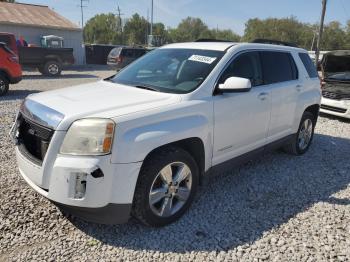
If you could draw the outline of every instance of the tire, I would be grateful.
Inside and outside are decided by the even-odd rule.
[[[3,75],[0,74],[0,96],[2,96],[6,94],[8,92],[9,88],[9,82],[7,78]]]
[[[167,147],[154,153],[146,159],[141,169],[134,196],[132,215],[141,222],[148,226],[159,227],[167,225],[176,221],[185,213],[192,203],[198,187],[199,181],[199,169],[197,164],[190,154],[186,151],[177,147]],[[176,180],[181,182],[176,185]],[[156,192],[152,196],[151,191]],[[172,184],[168,183],[171,178]],[[182,176],[178,174],[188,174]],[[165,172],[170,170],[173,172]],[[163,174],[171,174],[168,176]],[[185,172],[178,172],[182,170]]]
[[[52,77],[59,76],[61,74],[62,70],[62,64],[60,62],[54,61],[50,61],[46,62],[43,68],[43,71],[44,75]]]
[[[289,144],[287,144],[284,148],[284,150],[288,153],[295,155],[302,155],[306,152],[307,152],[312,142],[314,133],[314,130],[316,122],[315,116],[311,113],[306,111],[303,115],[300,122],[297,134],[295,134]],[[307,128],[308,132],[304,132],[305,128]],[[303,140],[306,143],[302,143]]]

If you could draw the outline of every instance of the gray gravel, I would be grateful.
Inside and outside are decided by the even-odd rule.
[[[89,223],[73,217],[65,217],[48,201],[33,191],[20,177],[16,167],[13,147],[7,135],[20,102],[27,94],[88,82],[95,81],[100,77],[106,77],[114,73],[103,68],[91,68],[78,71],[66,71],[61,79],[49,79],[30,72],[20,84],[12,86],[9,95],[0,99],[0,261],[27,261],[31,260],[44,261],[133,261],[237,261],[350,261],[350,122],[339,119],[322,116],[319,120],[313,144],[308,153],[301,157],[294,157],[278,152],[267,154],[236,169],[214,176],[207,185],[202,187],[196,200],[189,212],[177,223],[161,229],[147,228],[132,220],[126,225],[108,226]]]

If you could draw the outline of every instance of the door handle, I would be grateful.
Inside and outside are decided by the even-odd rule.
[[[302,87],[302,85],[298,85],[300,84],[296,85],[296,89],[298,92],[301,91]]]
[[[269,94],[265,92],[263,92],[259,94],[258,97],[259,99],[263,101],[266,100]]]

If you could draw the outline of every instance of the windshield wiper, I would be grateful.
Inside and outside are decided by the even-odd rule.
[[[159,90],[150,86],[142,85],[135,85],[133,86],[141,89],[149,90],[153,91],[160,92]]]

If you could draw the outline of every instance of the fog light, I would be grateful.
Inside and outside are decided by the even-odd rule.
[[[74,176],[75,174],[75,183],[74,198],[76,199],[80,199],[84,198],[86,191],[86,182],[87,174],[85,173],[73,173]]]

